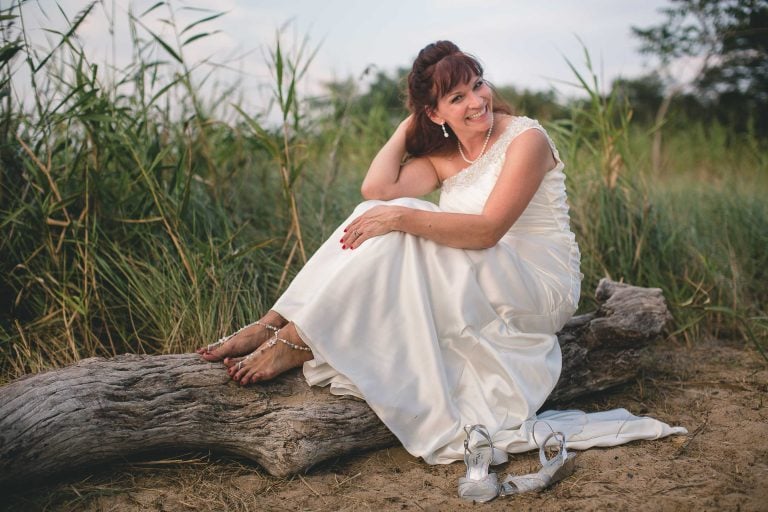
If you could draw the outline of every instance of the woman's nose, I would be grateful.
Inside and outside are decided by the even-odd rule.
[[[484,98],[475,91],[472,91],[469,96],[470,102],[470,107],[473,108],[477,108],[481,107],[484,103]]]

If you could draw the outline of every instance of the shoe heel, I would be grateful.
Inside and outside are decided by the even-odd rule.
[[[493,443],[490,435],[486,427],[478,424],[465,426],[466,438],[464,442],[465,451],[464,458],[466,469],[466,476],[459,479],[459,488],[458,493],[461,498],[468,501],[479,502],[489,501],[497,497],[499,490],[497,475],[488,471],[493,459]]]

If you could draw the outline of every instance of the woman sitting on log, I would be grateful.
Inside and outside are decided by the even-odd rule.
[[[547,471],[536,476],[537,487],[548,484],[567,457],[563,446],[583,448],[663,435],[656,420],[634,418],[625,411],[600,417],[577,412],[536,414],[558,381],[562,364],[556,333],[576,310],[580,292],[579,250],[570,228],[562,162],[552,141],[538,121],[513,115],[484,78],[481,63],[446,40],[422,48],[409,74],[407,104],[410,113],[374,158],[362,185],[363,202],[310,259],[275,305],[260,320],[198,351],[207,361],[223,361],[232,379],[244,385],[269,379],[301,365],[309,385],[330,385],[332,393],[353,395],[364,399],[410,453],[432,464],[464,459],[469,467],[461,495],[483,501],[501,493],[527,490],[521,481],[498,486],[488,465],[504,460],[504,454],[545,444],[542,428],[563,433],[549,438],[563,449]],[[415,198],[440,188],[439,205]],[[604,426],[635,419],[636,426],[621,430]]]

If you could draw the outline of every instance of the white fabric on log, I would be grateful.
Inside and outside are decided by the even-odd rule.
[[[537,448],[529,426],[559,378],[562,355],[555,334],[575,312],[580,292],[579,249],[570,230],[562,161],[550,139],[557,165],[547,174],[526,210],[495,247],[482,250],[453,249],[413,235],[395,232],[368,240],[355,250],[342,250],[339,243],[344,225],[377,204],[393,204],[435,211],[480,213],[499,175],[509,143],[524,130],[537,129],[547,134],[537,121],[516,116],[488,152],[461,173],[443,182],[439,206],[414,198],[363,202],[308,262],[273,308],[296,325],[301,337],[312,350],[316,359],[304,364],[303,372],[310,385],[330,385],[332,393],[363,397],[409,452],[431,463],[446,463],[463,458],[464,424],[484,424],[493,436],[495,445],[512,453]],[[613,445],[637,439],[649,439],[685,431],[648,418],[637,418],[622,410],[594,414],[549,411],[538,416],[567,434],[570,448]]]

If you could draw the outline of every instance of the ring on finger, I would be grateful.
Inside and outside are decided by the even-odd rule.
[[[363,234],[359,231],[357,230],[354,230],[353,234],[354,233],[356,237],[359,237]]]

